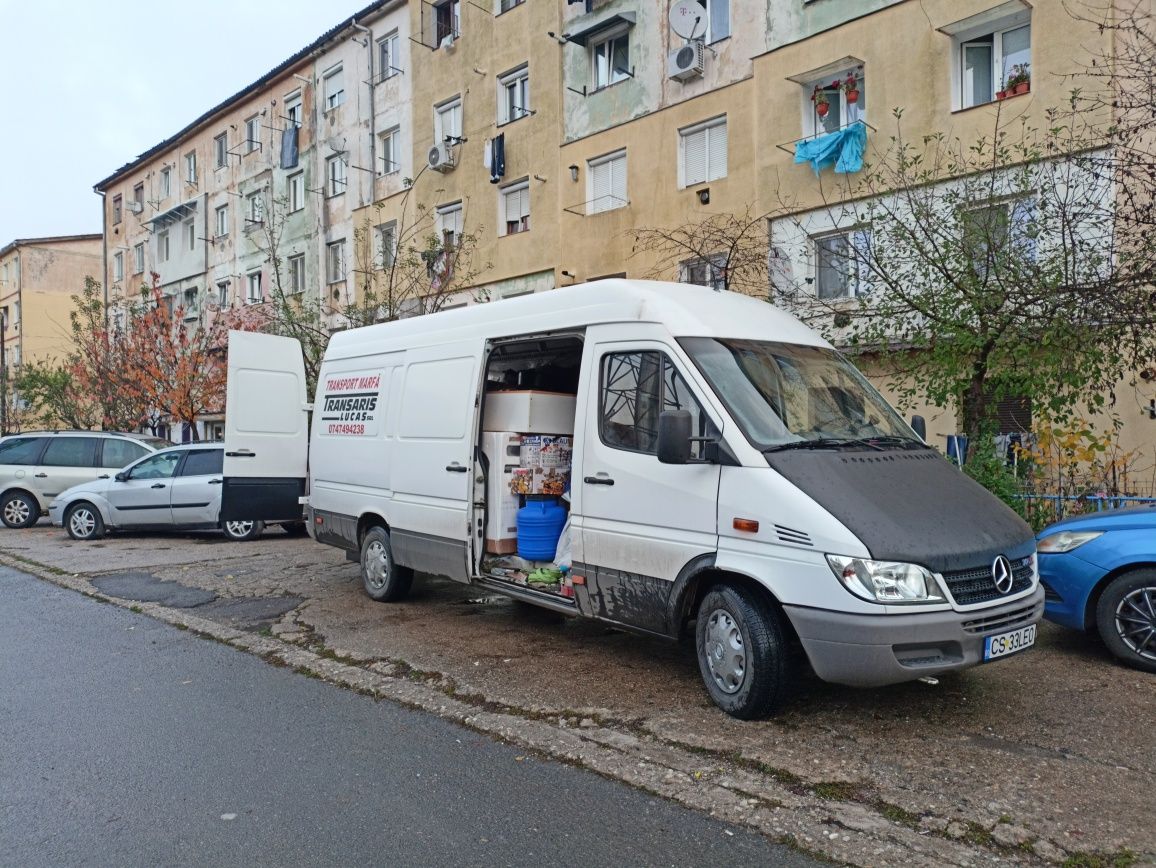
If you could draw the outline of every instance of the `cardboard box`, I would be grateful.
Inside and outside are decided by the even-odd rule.
[[[518,432],[524,434],[541,434],[572,435],[576,410],[576,396],[567,394],[529,390],[488,392],[485,396],[483,423],[483,432]]]
[[[548,468],[533,468],[533,475],[532,494],[539,495],[561,496],[569,483],[571,474],[570,467],[561,468],[552,467]]]
[[[568,470],[572,464],[573,448],[573,438],[569,436],[541,435],[527,435],[522,438],[520,454],[520,466],[524,468],[563,468]]]
[[[490,553],[509,554],[517,550],[517,512],[521,505],[520,498],[512,490],[513,477],[519,468],[522,435],[511,432],[485,432],[483,436],[482,448],[488,462],[489,470],[486,493],[487,507],[487,518],[484,538],[485,550]],[[527,487],[532,486],[532,480],[528,480]]]

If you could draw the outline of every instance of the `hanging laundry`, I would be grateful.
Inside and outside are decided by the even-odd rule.
[[[492,151],[490,169],[491,175],[490,182],[493,184],[499,183],[505,171],[504,132],[495,137],[491,143],[491,149]]]
[[[289,126],[284,129],[281,143],[280,164],[280,169],[289,169],[298,166],[298,127],[291,121]]]
[[[491,171],[492,159],[492,140],[488,138],[484,141],[483,154],[483,163],[484,167],[487,172]]]

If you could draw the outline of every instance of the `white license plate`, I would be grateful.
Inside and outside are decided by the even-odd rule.
[[[1034,644],[1036,636],[1037,626],[1032,625],[1023,628],[1005,633],[990,636],[985,639],[983,659],[986,661],[1018,652],[1027,648]]]

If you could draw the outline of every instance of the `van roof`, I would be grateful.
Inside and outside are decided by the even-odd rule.
[[[476,338],[499,338],[607,323],[641,322],[662,324],[675,337],[718,337],[777,341],[827,347],[831,345],[791,315],[762,300],[729,292],[680,283],[623,279],[609,279],[498,301],[334,333],[325,354],[330,358],[348,358],[376,352]]]

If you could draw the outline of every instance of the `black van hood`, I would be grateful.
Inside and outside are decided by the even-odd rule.
[[[919,563],[939,573],[990,565],[996,556],[1023,557],[1034,552],[1034,532],[1016,513],[932,449],[888,449],[792,450],[765,453],[770,466],[825,508],[865,544],[874,559]]]

